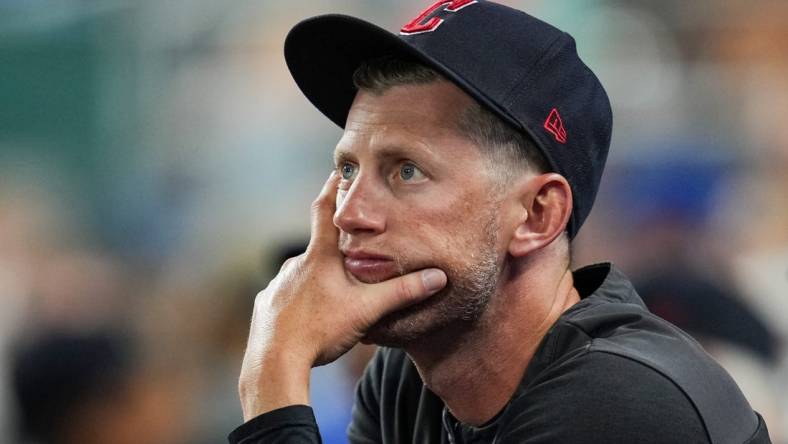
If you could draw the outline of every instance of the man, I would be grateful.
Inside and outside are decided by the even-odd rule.
[[[608,263],[570,271],[570,243],[591,209],[608,151],[612,119],[608,99],[598,80],[577,55],[572,37],[520,11],[486,1],[449,0],[436,2],[395,35],[352,17],[329,15],[305,21],[293,28],[284,46],[289,68],[306,97],[345,131],[335,150],[336,167],[313,206],[312,236],[306,254],[287,260],[277,277],[257,296],[239,388],[246,423],[230,435],[231,443],[321,442],[307,398],[310,368],[335,360],[359,341],[381,345],[358,386],[348,437],[355,443],[459,443],[463,442],[544,443],[654,442],[713,443],[769,442],[766,427],[727,374],[686,334],[648,312],[624,275]]]

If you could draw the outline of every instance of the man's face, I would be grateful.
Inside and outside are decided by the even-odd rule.
[[[365,342],[401,347],[426,335],[450,328],[465,328],[480,316],[496,289],[505,246],[499,238],[498,199],[487,162],[480,150],[457,130],[457,123],[472,99],[448,82],[392,87],[380,96],[362,91],[357,96],[349,114],[344,134],[337,146],[335,158],[338,171],[343,177],[339,186],[334,224],[340,229],[339,247],[345,256],[345,271],[361,282],[376,282],[427,267],[441,268],[448,276],[448,287],[425,301],[389,315],[369,329]]]

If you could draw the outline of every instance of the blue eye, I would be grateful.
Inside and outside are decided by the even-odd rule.
[[[414,178],[418,178],[424,175],[416,166],[411,163],[404,163],[400,168],[399,174],[402,180],[408,181]]]
[[[341,167],[341,174],[343,179],[348,180],[352,179],[355,173],[355,166],[349,163],[344,163]]]

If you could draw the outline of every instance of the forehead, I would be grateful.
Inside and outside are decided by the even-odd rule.
[[[426,84],[394,86],[379,94],[362,90],[357,94],[348,116],[344,134],[337,146],[337,154],[357,151],[366,148],[400,146],[419,147],[433,151],[440,145],[451,144],[453,148],[460,149],[471,142],[458,131],[462,114],[473,102],[471,98],[452,83],[444,81],[438,81]]]

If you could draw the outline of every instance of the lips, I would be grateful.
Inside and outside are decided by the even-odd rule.
[[[372,283],[386,280],[398,275],[398,270],[395,262],[391,257],[355,250],[357,251],[344,251],[344,265],[346,270],[359,280],[366,283]]]

